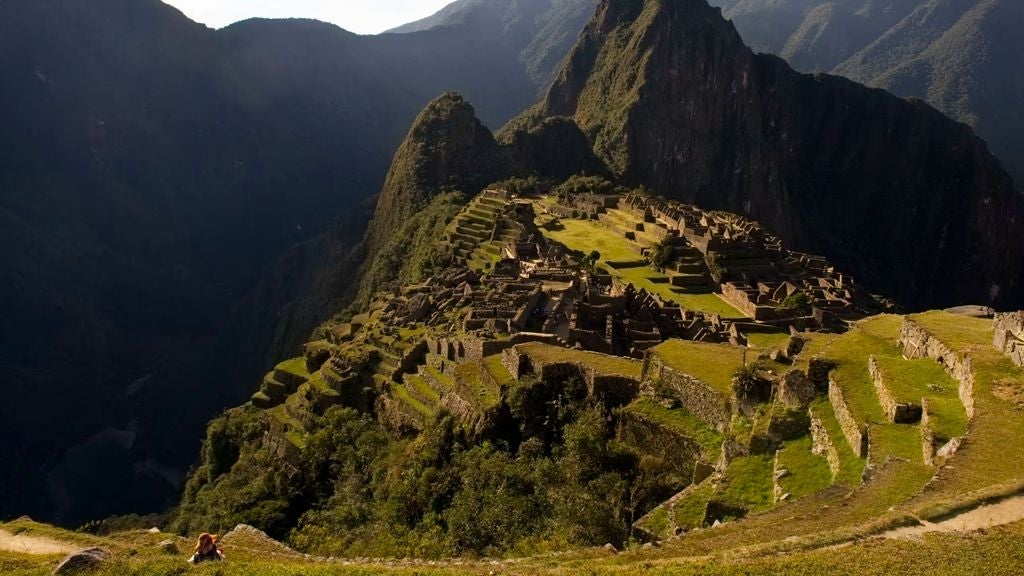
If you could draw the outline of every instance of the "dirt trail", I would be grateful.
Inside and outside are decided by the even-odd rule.
[[[930,532],[965,532],[994,527],[1012,523],[1024,520],[1024,495],[1017,495],[995,503],[981,506],[936,523],[924,522],[921,525],[896,529],[883,533],[882,536],[888,538],[913,538]]]
[[[82,547],[45,537],[22,535],[16,535],[4,530],[0,530],[0,550],[37,555],[67,554],[78,550]]]

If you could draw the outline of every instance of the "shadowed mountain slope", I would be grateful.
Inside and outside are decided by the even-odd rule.
[[[249,20],[215,31],[195,23],[157,0],[16,0],[0,6],[0,196],[0,317],[4,322],[0,358],[8,400],[0,411],[0,426],[10,448],[0,464],[0,516],[15,512],[73,523],[118,512],[159,509],[174,494],[206,420],[219,409],[244,399],[252,378],[303,341],[336,300],[335,280],[317,270],[326,254],[345,260],[366,229],[364,202],[379,190],[393,153],[418,111],[435,95],[455,88],[474,98],[485,121],[500,124],[534,99],[539,88],[494,21],[469,22],[416,33],[360,37],[328,24],[304,20]],[[99,483],[113,487],[107,493],[63,473],[82,461],[94,463]]]
[[[743,44],[735,28],[702,0],[625,2],[604,1],[543,102],[503,131],[505,140],[518,127],[548,116],[572,116],[612,172],[629,182],[645,184],[666,195],[708,207],[740,212],[761,221],[797,247],[823,252],[871,286],[911,307],[920,308],[972,301],[1010,306],[1022,303],[1021,261],[1024,248],[1024,203],[1005,172],[968,127],[950,120],[921,101],[908,101],[830,75],[798,75],[777,57],[754,54]]]
[[[746,42],[755,50],[779,54],[798,70],[832,72],[900,95],[920,97],[950,116],[970,125],[983,137],[1019,184],[1024,178],[1024,137],[1017,128],[1024,120],[1024,51],[1019,32],[1024,24],[1024,4],[1011,0],[888,0],[881,2],[862,0],[716,0],[711,3],[722,6],[725,17],[733,21]]]

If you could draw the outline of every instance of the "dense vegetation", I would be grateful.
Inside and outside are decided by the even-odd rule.
[[[299,464],[283,467],[271,448],[259,442],[267,424],[261,412],[250,407],[233,410],[211,424],[201,463],[188,486],[174,526],[183,533],[229,529],[240,522],[254,525],[309,552],[329,556],[424,556],[524,554],[612,542],[620,546],[630,538],[633,521],[685,484],[662,459],[640,455],[614,440],[615,416],[603,404],[586,399],[586,388],[580,380],[569,380],[554,388],[528,381],[513,389],[501,406],[512,423],[485,435],[490,439],[475,439],[443,413],[415,438],[397,438],[386,432],[372,417],[346,408],[333,408],[316,422]]]

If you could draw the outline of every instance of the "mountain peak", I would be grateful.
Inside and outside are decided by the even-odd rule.
[[[703,0],[603,0],[540,107],[530,113],[533,123],[552,116],[572,117],[613,175],[628,184],[644,184],[664,195],[710,208],[737,212],[761,221],[798,249],[822,251],[842,267],[853,271],[868,285],[914,307],[945,306],[968,300],[1010,307],[1024,300],[1024,202],[999,164],[970,129],[919,101],[910,101],[833,76],[798,74],[778,57],[754,54],[742,41],[734,26]]]

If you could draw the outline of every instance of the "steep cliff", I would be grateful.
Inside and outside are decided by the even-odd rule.
[[[972,126],[1014,177],[1019,189],[1024,178],[1024,136],[1018,128],[1024,120],[1024,44],[1019,33],[1024,24],[1024,3],[1014,0],[761,0],[712,0],[710,4],[722,6],[724,16],[733,22],[744,39],[755,51],[779,54],[796,69],[806,71],[829,71],[871,86],[883,88],[901,96],[922,98],[949,116]]]
[[[490,132],[477,118],[473,107],[457,93],[445,93],[431,102],[418,116],[397,152],[378,200],[377,207],[362,246],[365,256],[359,287],[358,302],[363,303],[377,290],[398,281],[411,282],[418,280],[430,247],[457,210],[458,201],[445,192],[458,192],[471,196],[489,184],[509,174],[511,163]]]
[[[971,301],[1006,306],[1021,304],[1024,239],[1024,203],[1006,173],[967,126],[954,122],[921,101],[907,100],[833,76],[797,74],[776,56],[756,55],[743,44],[735,28],[703,0],[605,0],[542,103],[514,124],[527,126],[549,116],[572,116],[599,156],[625,182],[645,184],[666,195],[706,206],[743,213],[763,222],[796,247],[824,253],[872,287],[915,309]]]

